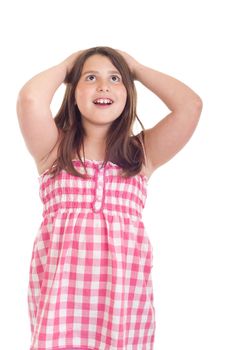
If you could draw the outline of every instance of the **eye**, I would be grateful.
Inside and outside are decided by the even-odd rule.
[[[95,76],[91,74],[92,75],[88,75],[86,78],[86,80],[93,81],[95,78]]]
[[[114,82],[118,82],[122,79],[120,77],[116,75],[112,75],[111,78],[112,81]]]

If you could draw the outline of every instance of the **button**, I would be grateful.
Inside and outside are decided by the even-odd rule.
[[[101,202],[95,202],[95,209],[98,210],[99,210],[101,206]]]
[[[95,190],[95,201],[93,207],[94,210],[97,211],[101,210],[102,204],[103,206],[104,190],[104,175],[105,177],[104,167],[102,167],[102,164],[98,164],[96,175]]]

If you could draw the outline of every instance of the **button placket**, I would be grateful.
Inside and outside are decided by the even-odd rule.
[[[104,182],[105,168],[102,167],[100,163],[96,171],[95,179],[95,196],[93,206],[94,211],[100,211],[100,210],[102,207],[104,196]]]

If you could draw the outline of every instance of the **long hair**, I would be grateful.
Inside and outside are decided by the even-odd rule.
[[[127,97],[124,109],[119,117],[113,121],[107,133],[105,156],[103,164],[106,164],[109,160],[122,168],[122,174],[125,176],[132,176],[140,172],[145,160],[142,141],[139,136],[133,135],[133,126],[136,119],[137,119],[142,129],[142,137],[144,128],[136,113],[137,94],[134,82],[134,78],[124,58],[115,50],[109,47],[95,47],[86,50],[81,53],[76,60],[71,70],[67,73],[64,81],[66,88],[62,104],[54,120],[60,133],[59,144],[57,153],[57,157],[50,170],[51,174],[56,175],[63,169],[76,176],[86,177],[76,170],[73,164],[73,158],[79,158],[85,170],[85,164],[81,156],[81,152],[84,148],[84,143],[85,131],[82,123],[81,114],[76,103],[75,96],[75,89],[80,78],[85,61],[92,55],[99,54],[108,57],[112,63],[121,74],[123,83],[127,92]]]

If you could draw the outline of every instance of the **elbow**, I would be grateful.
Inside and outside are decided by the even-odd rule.
[[[25,85],[27,86],[22,87],[18,94],[17,103],[25,105],[35,103],[38,98],[38,97],[35,90],[30,88],[30,86],[29,86]]]
[[[27,90],[23,89],[22,88],[19,92],[17,102],[17,106],[18,104],[23,105],[27,105],[33,103],[35,100],[35,98],[31,92]]]
[[[24,116],[28,114],[28,111],[31,111],[36,102],[35,98],[28,92],[23,90],[21,90],[18,95],[16,104],[16,108],[18,119],[20,119],[24,117]]]
[[[187,108],[190,115],[191,114],[194,118],[199,119],[203,108],[203,102],[201,98],[197,95],[190,101]]]
[[[194,110],[195,108],[195,115],[197,119],[199,119],[203,108],[203,102],[202,100],[198,95],[195,102]]]
[[[203,108],[203,103],[202,99],[198,96],[197,95],[195,103],[195,107],[199,114],[200,112],[201,114],[201,112]]]

